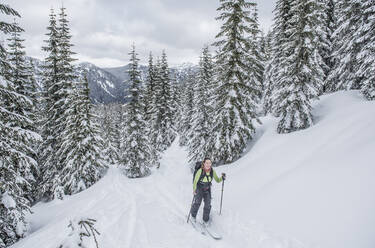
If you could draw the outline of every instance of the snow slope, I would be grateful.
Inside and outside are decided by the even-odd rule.
[[[258,138],[250,152],[232,166],[228,166],[228,170],[237,183],[228,184],[227,206],[241,213],[247,212],[249,217],[263,223],[279,234],[288,236],[292,235],[316,247],[333,248],[368,248],[375,247],[375,238],[374,234],[375,226],[375,183],[374,179],[375,171],[374,155],[375,147],[375,102],[368,102],[362,99],[358,91],[340,92],[323,97],[315,106],[314,113],[316,124],[309,129],[285,135],[276,134],[276,121],[269,119],[265,119]],[[247,198],[246,204],[240,205],[235,203],[236,199]]]
[[[323,97],[316,104],[314,112],[316,123],[312,128],[290,134],[280,135],[276,133],[276,120],[268,117],[262,120],[264,124],[257,129],[257,137],[249,146],[249,151],[239,160],[232,164],[216,168],[218,173],[226,172],[229,178],[225,183],[222,215],[218,216],[220,200],[221,185],[214,183],[213,190],[212,215],[215,224],[223,235],[223,240],[217,241],[198,233],[185,222],[192,199],[191,173],[187,164],[186,151],[178,145],[177,141],[166,151],[161,162],[161,168],[153,173],[150,177],[139,179],[127,179],[117,168],[111,168],[105,177],[92,187],[78,194],[68,197],[63,201],[56,200],[48,203],[40,203],[33,207],[34,214],[30,215],[31,227],[30,235],[11,247],[16,248],[46,248],[57,247],[66,237],[69,231],[67,227],[70,219],[86,216],[97,219],[96,228],[102,233],[98,240],[101,248],[138,248],[201,247],[304,248],[308,247],[337,248],[375,248],[375,237],[373,233],[375,229],[375,182],[372,177],[375,173],[375,165],[371,161],[375,147],[375,103],[364,101],[356,91],[342,92]]]

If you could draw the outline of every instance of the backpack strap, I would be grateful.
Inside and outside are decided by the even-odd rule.
[[[208,177],[207,180],[208,181],[211,183],[213,179],[213,169],[211,166],[210,175],[211,181],[208,180]]]
[[[199,184],[205,176],[205,174],[206,174],[202,168],[198,169],[201,170],[201,174],[199,179],[198,182]]]

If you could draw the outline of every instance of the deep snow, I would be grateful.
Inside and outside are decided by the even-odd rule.
[[[225,183],[222,215],[218,216],[220,200],[221,184],[214,183],[213,188],[212,215],[215,224],[223,235],[223,240],[217,241],[196,232],[186,221],[192,197],[192,176],[187,163],[187,152],[175,141],[163,156],[160,169],[153,172],[150,177],[139,179],[129,179],[122,175],[117,168],[111,168],[105,177],[92,187],[78,194],[68,197],[64,200],[38,204],[32,208],[34,214],[30,215],[31,227],[30,235],[11,247],[16,248],[49,248],[56,247],[67,237],[69,220],[85,216],[97,219],[96,227],[101,234],[98,240],[101,248],[188,247],[206,247],[299,248],[305,247],[324,248],[375,248],[375,182],[373,178],[375,174],[374,154],[375,146],[375,102],[365,101],[357,91],[340,92],[322,97],[314,106],[314,126],[306,130],[282,135],[276,133],[277,119],[267,117],[262,119],[263,124],[257,130],[256,138],[249,144],[249,148],[242,158],[232,164],[216,168],[217,173],[226,172],[228,179]]]

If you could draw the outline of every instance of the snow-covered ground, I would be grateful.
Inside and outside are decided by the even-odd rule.
[[[241,159],[232,164],[216,168],[218,174],[226,171],[228,179],[225,183],[222,216],[218,215],[220,200],[221,185],[214,183],[213,188],[212,216],[215,224],[222,233],[223,240],[217,241],[196,232],[190,225],[186,224],[186,219],[192,198],[192,176],[187,164],[187,153],[176,141],[165,153],[161,162],[161,168],[153,173],[150,177],[139,179],[129,179],[122,175],[118,169],[112,167],[105,177],[92,187],[78,194],[68,197],[63,201],[56,200],[48,203],[40,203],[33,207],[34,214],[30,216],[31,230],[28,236],[16,244],[11,248],[54,248],[65,239],[69,231],[67,227],[69,220],[85,216],[97,219],[96,227],[101,234],[98,240],[101,248],[173,248],[195,247],[308,248],[375,248],[375,165],[374,161],[375,141],[375,102],[365,101],[357,91],[337,93],[322,97],[316,104],[314,109],[315,125],[307,130],[281,135],[276,133],[277,120],[267,117],[262,119],[263,123],[257,130],[257,136]]]

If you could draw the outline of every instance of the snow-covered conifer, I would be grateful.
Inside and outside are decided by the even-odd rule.
[[[357,43],[363,44],[357,58],[359,62],[359,69],[357,72],[357,76],[363,79],[361,87],[361,91],[365,98],[369,100],[375,100],[375,1],[371,0],[361,0],[362,21],[361,28],[357,30],[358,35],[356,35]]]
[[[263,76],[262,93],[261,106],[262,110],[261,110],[263,115],[266,115],[271,112],[272,108],[271,97],[272,91],[272,87],[270,79],[269,71],[271,70],[272,66],[272,49],[271,42],[272,36],[270,31],[267,35],[262,34],[260,42],[261,52],[263,60],[264,68]]]
[[[189,161],[200,161],[207,157],[211,157],[211,153],[212,145],[210,141],[211,137],[213,123],[212,122],[213,109],[214,105],[212,94],[214,85],[214,66],[212,56],[207,45],[203,49],[199,64],[199,69],[196,80],[194,80],[192,89],[193,93],[190,100],[191,107],[193,111],[191,118],[187,123],[192,126],[189,131],[191,138],[188,143],[189,149]]]
[[[283,58],[281,72],[275,87],[274,98],[275,96],[275,112],[280,115],[280,119],[277,130],[280,133],[286,133],[310,127],[313,123],[311,111],[311,99],[318,97],[319,91],[323,84],[324,71],[321,67],[322,62],[318,49],[318,35],[314,27],[320,27],[320,7],[315,0],[299,0],[291,3],[290,8],[291,17],[288,22],[289,27],[286,31],[289,38],[283,45],[283,53],[289,55]]]
[[[259,28],[258,17],[258,11],[257,6],[255,3],[252,9],[251,18],[249,18],[249,28],[247,37],[248,41],[246,44],[247,54],[247,64],[248,68],[247,72],[249,80],[249,84],[253,95],[252,97],[259,105],[264,87],[264,72],[266,52],[262,47],[260,43],[262,42],[261,32]],[[263,45],[266,46],[266,44]]]
[[[334,67],[335,61],[333,55],[333,33],[336,27],[337,20],[335,14],[335,0],[319,0],[318,2],[320,5],[319,9],[320,11],[320,19],[325,21],[321,21],[321,26],[317,28],[319,39],[318,51],[322,58],[322,62],[321,66],[324,72],[324,84],[322,88],[320,93],[331,92],[331,86],[330,88],[328,77]]]
[[[183,102],[182,109],[179,126],[178,131],[179,129],[180,138],[179,142],[181,146],[190,146],[189,143],[193,140],[194,131],[192,128],[192,124],[194,112],[196,109],[195,104],[196,106],[195,97],[195,90],[197,78],[196,72],[189,68],[184,76],[183,83],[183,92],[181,96]]]
[[[163,151],[167,149],[172,143],[175,137],[175,133],[174,128],[172,125],[172,119],[174,118],[173,107],[172,90],[170,77],[170,73],[168,65],[167,58],[165,51],[163,50],[161,60],[157,62],[155,70],[156,72],[155,77],[156,83],[155,87],[156,93],[156,108],[158,109],[155,122],[155,127],[157,131],[156,140],[156,145],[159,152]]]
[[[152,143],[156,143],[156,136],[157,134],[155,129],[156,113],[157,115],[156,100],[157,97],[156,92],[156,77],[155,72],[156,74],[156,69],[153,60],[153,56],[151,52],[149,55],[148,66],[148,70],[146,82],[145,99],[145,120],[148,127],[149,134],[148,132],[148,134]]]
[[[11,38],[8,39],[9,43],[9,61],[11,65],[11,69],[9,75],[9,79],[14,86],[15,93],[26,97],[27,101],[15,102],[12,103],[13,112],[20,116],[26,117],[29,121],[27,122],[22,122],[18,123],[19,127],[27,133],[35,134],[21,141],[22,145],[24,153],[35,161],[37,160],[36,152],[36,148],[41,139],[36,133],[37,129],[36,124],[36,118],[37,112],[36,108],[37,96],[36,98],[37,91],[32,67],[26,59],[23,43],[20,30],[16,29],[11,34]],[[39,169],[36,163],[32,163],[30,164],[20,164],[19,173],[20,171],[22,177],[26,179],[29,183],[27,188],[23,188],[25,195],[29,200],[33,199],[33,187],[36,183],[37,173]],[[15,27],[19,25],[14,22]]]
[[[152,53],[149,54],[148,69],[146,84],[143,94],[140,94],[143,96],[142,104],[145,108],[145,113],[146,133],[151,143],[151,145],[155,147],[155,149],[152,149],[152,156],[154,161],[153,164],[159,167],[159,154],[156,148],[156,141],[158,133],[156,129],[156,119],[157,115],[156,100],[157,96],[156,85],[156,69],[153,61],[153,57]]]
[[[145,135],[146,125],[144,118],[144,106],[141,100],[142,97],[140,72],[138,66],[138,60],[134,45],[133,44],[132,51],[128,54],[131,56],[130,61],[130,69],[128,69],[130,89],[129,87],[128,103],[126,107],[126,131],[123,145],[121,163],[123,165],[125,173],[128,177],[133,178],[142,177],[148,175],[150,172],[150,167],[153,166],[153,151],[154,147],[151,144],[148,135]]]
[[[156,99],[155,90],[155,66],[153,61],[153,57],[152,53],[149,54],[148,67],[146,83],[146,89],[145,96],[147,105],[145,109],[147,120],[153,120],[155,115],[155,103]]]
[[[59,40],[57,27],[56,16],[53,9],[51,9],[47,36],[46,46],[42,48],[48,54],[44,61],[42,80],[43,83],[42,88],[42,99],[43,119],[41,122],[41,133],[43,141],[38,151],[41,168],[41,173],[43,177],[40,190],[41,196],[44,195],[45,197],[52,198],[55,188],[51,181],[56,177],[58,163],[56,155],[57,148],[57,107],[55,103],[60,100],[57,93],[59,89],[59,69],[58,71]]]
[[[291,0],[276,0],[276,6],[274,10],[274,19],[272,28],[270,33],[271,47],[270,61],[266,64],[265,73],[264,83],[263,102],[263,111],[265,114],[270,113],[277,115],[277,113],[273,113],[275,103],[274,102],[273,93],[275,89],[275,85],[280,81],[283,64],[286,59],[285,59],[288,55],[284,45],[289,39],[290,33],[286,32],[290,27],[289,19],[291,18]]]
[[[68,21],[66,17],[65,8],[61,7],[59,17],[59,25],[56,24],[56,17],[52,8],[50,18],[47,35],[49,40],[46,40],[47,46],[43,47],[44,51],[49,52],[45,60],[43,80],[44,86],[44,101],[45,115],[43,123],[42,133],[44,140],[40,150],[41,156],[43,180],[41,187],[41,193],[46,197],[50,199],[56,195],[56,191],[61,191],[62,185],[57,185],[63,181],[57,174],[64,169],[63,168],[65,157],[59,157],[58,151],[62,149],[63,136],[62,135],[66,127],[66,121],[68,118],[72,103],[73,87],[73,82],[77,79],[73,72],[74,70],[72,63],[75,59],[71,58],[74,53],[70,50],[73,45],[70,42],[71,37],[68,25]]]
[[[217,40],[214,44],[217,49],[216,59],[217,71],[216,81],[219,85],[215,88],[214,97],[217,105],[213,117],[215,117],[214,125],[213,141],[214,147],[212,157],[215,161],[220,161],[226,163],[231,162],[239,158],[246,146],[248,141],[252,138],[255,131],[254,122],[258,120],[256,114],[256,109],[261,92],[261,86],[258,81],[255,69],[259,61],[255,61],[253,40],[249,39],[253,33],[254,15],[251,11],[254,11],[255,3],[243,0],[221,0],[221,6],[217,9],[220,13],[216,20],[223,21],[220,31],[216,36]]]
[[[92,105],[89,98],[89,89],[86,77],[81,83],[74,83],[74,94],[69,94],[70,109],[66,111],[66,125],[62,135],[62,142],[60,148],[57,152],[58,158],[63,158],[61,161],[61,171],[57,172],[61,181],[61,185],[66,195],[70,195],[84,190],[92,185],[100,179],[104,170],[107,166],[107,163],[103,157],[102,153],[103,145],[103,141],[100,137],[99,128],[95,121],[98,118],[92,114]]]
[[[29,188],[29,184],[30,168],[37,166],[36,162],[30,154],[32,154],[31,144],[33,140],[37,135],[29,128],[33,126],[33,122],[29,117],[28,111],[32,105],[31,101],[26,92],[22,92],[22,88],[18,85],[22,79],[15,77],[15,72],[17,71],[9,60],[14,59],[14,55],[9,55],[4,46],[0,44],[0,247],[3,248],[11,245],[26,234],[28,226],[25,217],[26,213],[30,211],[30,202],[24,197],[26,193],[24,190]],[[24,31],[18,25],[1,22],[0,29],[1,34],[18,33]],[[17,11],[6,5],[0,4],[0,14],[21,17]]]
[[[356,89],[360,89],[363,80],[357,72],[359,69],[358,55],[361,49],[361,44],[357,40],[357,32],[360,28],[362,12],[360,1],[345,0],[341,0],[335,2],[335,7],[337,15],[337,27],[333,34],[333,56],[335,60],[334,66],[328,77],[328,83],[329,91]]]
[[[111,164],[118,164],[119,160],[119,150],[116,144],[118,138],[120,140],[120,132],[119,134],[120,129],[116,128],[116,117],[114,109],[115,105],[111,104],[107,105],[104,105],[103,110],[101,113],[101,117],[102,121],[101,126],[101,131],[103,142],[103,154],[106,158],[105,159]]]

